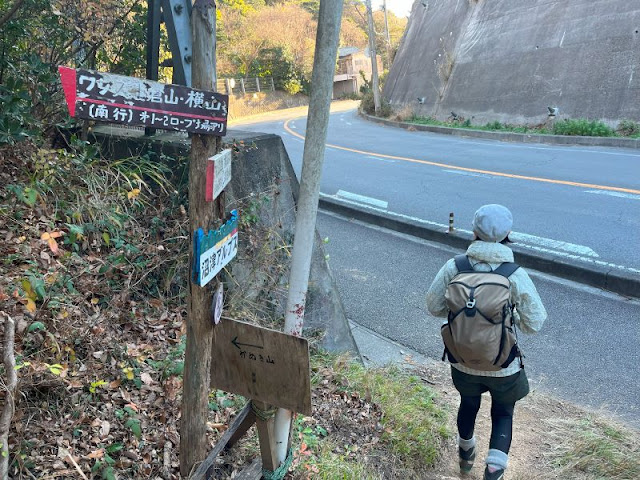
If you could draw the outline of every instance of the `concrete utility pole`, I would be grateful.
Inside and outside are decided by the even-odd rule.
[[[390,70],[392,64],[391,51],[391,43],[388,22],[388,15],[387,11],[386,0],[383,0],[384,19],[385,23],[385,30],[386,36],[388,65],[387,66]]]
[[[374,106],[376,115],[379,114],[381,105],[380,98],[378,74],[377,66],[376,43],[372,9],[371,4],[371,0],[366,0],[366,4],[368,20],[369,47],[372,67],[372,85],[374,101]]]
[[[290,273],[284,332],[293,335],[302,336],[304,314],[314,240],[321,176],[330,109],[343,6],[343,0],[321,0],[320,5],[307,125],[307,132],[304,146],[303,159]],[[275,419],[275,435],[278,461],[282,463],[287,458],[291,421],[291,412],[284,409],[278,409]]]
[[[206,430],[210,384],[211,359],[213,326],[211,320],[212,289],[198,286],[191,277],[189,285],[189,295],[187,307],[187,331],[180,433],[180,469],[182,477],[186,477],[197,462],[204,460],[207,454]],[[194,134],[191,141],[191,154],[189,170],[189,215],[190,219],[189,268],[190,273],[193,265],[193,234],[200,227],[207,229],[219,222],[220,208],[217,202],[206,203],[206,170],[208,158],[221,150],[221,137]],[[195,0],[192,12],[193,56],[192,73],[192,87],[214,92],[216,83],[216,60],[215,56],[216,44],[216,8],[214,0]]]

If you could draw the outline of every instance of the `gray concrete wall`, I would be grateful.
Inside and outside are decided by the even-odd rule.
[[[403,41],[387,79],[383,95],[396,107],[408,105],[421,115],[432,115],[445,120],[452,110],[477,124],[495,120],[514,123],[543,123],[547,116],[547,105],[560,108],[559,118],[581,118],[600,119],[615,126],[622,119],[640,120],[640,0],[428,0],[428,7],[422,6],[422,0],[416,0]],[[418,103],[418,97],[425,97],[424,104]]]
[[[246,320],[261,324],[284,318],[290,261],[289,253],[292,247],[295,228],[295,213],[299,184],[282,140],[280,136],[240,131],[231,129],[223,140],[228,143],[244,141],[244,146],[233,155],[231,184],[225,189],[227,211],[235,208],[240,210],[239,244],[237,257],[229,264],[230,275],[225,274],[226,300],[236,312],[246,314]],[[350,330],[337,286],[326,259],[322,241],[316,231],[305,314],[305,336],[329,351],[349,352],[359,358],[358,350]],[[150,148],[156,152],[171,157],[188,155],[190,150],[188,139],[182,134],[159,131],[154,137],[144,137],[142,130],[100,124],[93,133],[92,139],[101,145],[102,151],[113,158],[119,158],[142,154]],[[250,215],[255,218],[249,222]]]

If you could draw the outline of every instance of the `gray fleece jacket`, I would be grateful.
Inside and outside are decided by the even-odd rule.
[[[519,268],[509,277],[511,282],[511,303],[515,305],[514,320],[517,327],[524,333],[534,333],[539,331],[547,317],[547,313],[536,289],[528,274],[523,268]],[[473,242],[468,248],[466,253],[475,270],[486,271],[497,268],[502,262],[514,262],[513,253],[509,247],[499,243],[486,242],[478,240]],[[454,259],[450,259],[439,271],[427,293],[427,306],[430,313],[438,317],[447,317],[448,311],[445,299],[445,293],[448,283],[457,273]],[[479,371],[457,364],[452,364],[453,367],[465,373],[480,376],[503,377],[517,373],[522,367],[519,358],[511,363],[508,367],[498,371]]]

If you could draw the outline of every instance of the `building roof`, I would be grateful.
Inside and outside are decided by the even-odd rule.
[[[339,48],[338,53],[339,58],[345,57],[351,55],[352,55],[360,51],[361,50],[357,47],[343,47]]]

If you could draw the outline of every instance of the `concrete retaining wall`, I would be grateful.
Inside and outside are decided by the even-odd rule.
[[[495,120],[511,123],[543,123],[547,118],[547,106],[559,107],[559,118],[582,118],[599,119],[615,126],[622,118],[640,121],[640,2],[625,0],[428,0],[416,0],[403,41],[385,84],[384,95],[395,106],[408,105],[421,115],[432,115],[444,120],[453,111],[477,124]]]
[[[233,154],[231,183],[226,190],[226,210],[240,209],[240,226],[238,255],[229,265],[232,274],[225,280],[226,299],[237,310],[241,310],[252,316],[271,319],[284,318],[290,261],[289,253],[295,231],[295,211],[299,185],[288,155],[281,138],[275,135],[229,130],[225,142],[244,142],[245,146]],[[359,356],[345,313],[337,286],[325,257],[323,243],[316,231],[305,314],[305,334],[330,352],[348,352]],[[151,149],[158,153],[171,157],[188,155],[191,148],[186,135],[170,132],[160,132],[152,137],[143,137],[144,132],[136,129],[126,129],[110,125],[101,125],[95,129],[92,139],[101,145],[102,151],[113,158],[118,158],[141,154]],[[250,221],[246,218],[250,215],[254,218]]]

